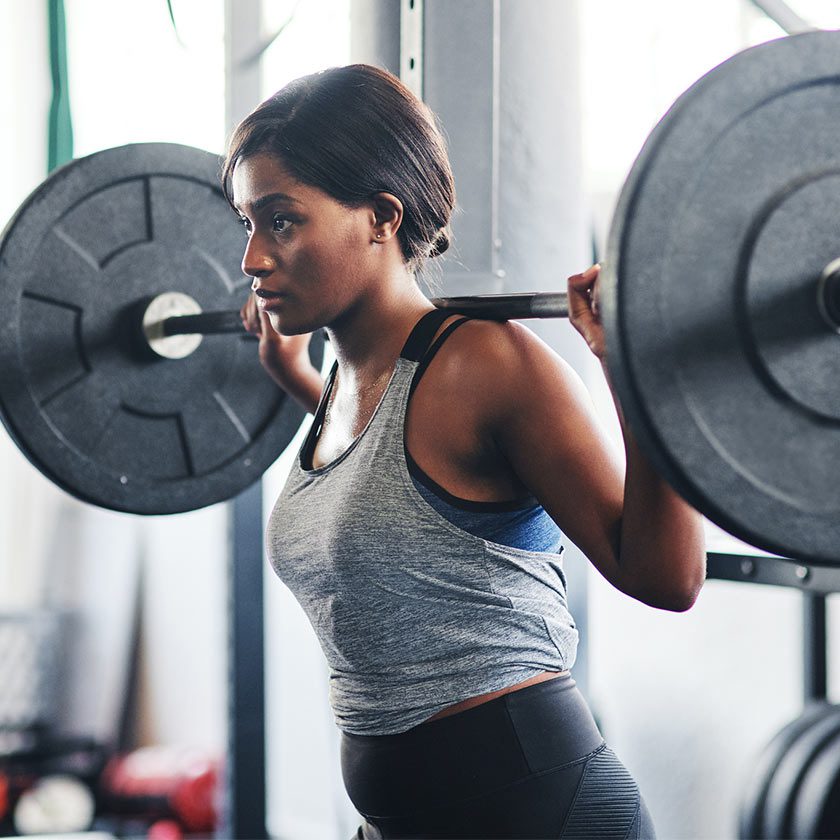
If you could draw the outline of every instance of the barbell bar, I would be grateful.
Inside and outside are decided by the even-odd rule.
[[[528,292],[523,293],[478,295],[431,298],[430,302],[438,308],[480,319],[493,320],[561,319],[569,316],[568,294],[564,292]],[[159,300],[155,299],[150,303],[143,320],[144,331],[153,350],[161,338],[186,335],[241,334],[245,330],[238,310],[201,312],[199,307],[194,314],[169,315],[161,320],[154,320],[148,313],[158,308]],[[815,304],[826,325],[833,331],[840,333],[840,258],[827,264],[815,287]],[[169,298],[169,292],[161,296]],[[198,303],[192,302],[192,306],[198,307]]]
[[[523,293],[432,298],[430,302],[439,308],[450,310],[454,313],[490,320],[502,320],[560,318],[568,317],[568,295],[564,292],[532,292]],[[175,315],[164,318],[158,330],[164,336],[190,334],[213,334],[240,333],[244,330],[238,311],[219,311],[188,315]]]
[[[155,355],[164,358],[185,358],[198,348],[204,335],[243,334],[245,330],[238,310],[224,310],[204,312],[196,300],[180,292],[164,292],[140,307],[140,329],[144,342]],[[568,296],[565,292],[547,293],[524,293],[434,298],[430,301],[437,307],[478,318],[498,320],[541,318],[562,318],[568,316]],[[133,331],[137,326],[129,324]]]
[[[813,564],[840,565],[840,344],[840,146],[840,32],[815,32],[774,41],[742,52],[712,70],[681,96],[651,133],[630,172],[616,204],[601,276],[600,300],[610,376],[633,431],[664,477],[706,516],[741,539],[782,556]],[[25,201],[0,238],[0,417],[20,448],[41,471],[70,493],[97,505],[137,513],[172,513],[222,501],[259,478],[293,438],[304,415],[261,371],[253,341],[245,341],[237,312],[249,291],[241,271],[242,235],[219,188],[217,155],[173,144],[140,144],[107,150],[75,161],[55,172]],[[568,310],[561,293],[436,300],[456,312],[493,318],[564,317]],[[155,362],[147,348],[154,341],[184,341],[178,361]],[[222,330],[240,333],[239,339],[202,342],[201,335]],[[318,366],[324,349],[320,332],[311,344],[312,360]],[[140,326],[147,347],[139,353],[132,323]]]

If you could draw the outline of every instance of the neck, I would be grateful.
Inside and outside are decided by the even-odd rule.
[[[392,368],[413,326],[423,313],[433,307],[409,274],[402,272],[402,276],[381,284],[371,296],[364,296],[336,322],[326,328],[344,382],[351,390],[358,390]]]

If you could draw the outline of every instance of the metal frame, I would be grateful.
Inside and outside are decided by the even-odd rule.
[[[419,98],[423,99],[423,57],[424,35],[424,0],[401,0],[400,15],[400,78],[409,89]]]
[[[266,754],[264,648],[262,483],[258,482],[232,501],[230,516],[230,542],[228,576],[228,704],[227,762],[225,776],[225,806],[218,836],[230,840],[260,840],[268,837],[266,823]]]
[[[793,10],[785,0],[750,0],[752,4],[773,21],[788,34],[796,34],[813,30],[817,28]]]
[[[806,703],[827,699],[828,675],[827,595],[840,591],[840,567],[813,566],[771,556],[753,556],[710,552],[707,556],[707,579],[713,579],[788,587],[800,590],[803,597],[802,611],[803,633],[802,649],[803,661],[803,698]]]
[[[228,721],[224,803],[217,836],[226,840],[261,840],[268,837],[266,822],[266,734],[265,719],[262,483],[258,482],[230,502],[228,589]],[[261,47],[262,0],[225,0],[226,108],[225,119],[228,132],[261,100],[261,62],[248,60]]]
[[[740,582],[781,586],[798,589],[806,593],[817,595],[825,595],[840,591],[840,566],[833,567],[817,566],[772,556],[761,556],[710,552],[707,556],[707,578]]]

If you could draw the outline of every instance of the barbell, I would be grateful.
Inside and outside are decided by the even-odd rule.
[[[626,416],[649,456],[672,485],[711,520],[752,545],[798,560],[836,566],[840,558],[840,260],[840,32],[815,32],[782,39],[741,52],[708,73],[679,98],[650,135],[624,184],[614,214],[601,281],[609,370]],[[265,377],[237,315],[249,283],[241,273],[242,233],[220,190],[216,155],[173,144],[139,144],[106,150],[72,162],[51,175],[22,205],[0,239],[0,414],[11,436],[34,465],[65,490],[86,501],[116,510],[145,514],[186,511],[231,497],[257,479],[291,442],[304,413]],[[564,317],[568,303],[561,292],[435,299],[438,306],[486,318]],[[324,339],[316,334],[310,356],[320,366]]]

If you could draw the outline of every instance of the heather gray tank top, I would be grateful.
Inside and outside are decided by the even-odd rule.
[[[329,377],[314,422],[272,512],[267,529],[267,551],[274,570],[293,593],[312,623],[330,668],[330,701],[337,725],[344,732],[363,735],[397,734],[417,725],[452,704],[523,681],[545,670],[567,670],[574,662],[578,634],[567,608],[561,554],[526,550],[484,540],[454,525],[422,498],[409,475],[404,444],[404,421],[414,378],[430,340],[448,314],[436,310],[421,319],[406,344],[381,401],[363,431],[341,455],[321,468],[309,468],[336,368]]]

